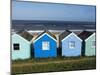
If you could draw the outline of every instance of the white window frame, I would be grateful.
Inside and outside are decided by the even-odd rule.
[[[70,49],[74,49],[75,48],[75,41],[69,41],[69,47]],[[74,45],[72,45],[73,43]]]
[[[42,44],[42,50],[50,50],[50,42],[48,41],[43,41]]]
[[[92,48],[95,48],[96,46],[96,41],[92,41]],[[95,43],[95,47],[94,45]]]

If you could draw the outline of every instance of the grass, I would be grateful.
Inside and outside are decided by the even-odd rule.
[[[29,73],[33,73],[48,72],[63,71],[69,71],[78,70],[82,70],[95,69],[96,67],[96,61],[95,57],[70,57],[72,58],[68,57],[70,58],[62,57],[57,57],[59,58],[55,58],[41,59],[33,59],[35,58],[31,59],[23,60],[18,60],[12,61],[12,74],[18,74]]]

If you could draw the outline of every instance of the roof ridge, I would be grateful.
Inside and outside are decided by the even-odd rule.
[[[88,31],[84,31],[82,32],[77,36],[84,40],[93,34],[93,32]]]
[[[45,33],[46,33],[52,37],[56,40],[57,40],[56,36],[52,33],[47,30],[44,30],[42,33],[35,38],[36,40],[38,38]]]
[[[16,33],[25,39],[29,41],[31,41],[31,40],[33,37],[34,36],[25,30],[22,30]]]

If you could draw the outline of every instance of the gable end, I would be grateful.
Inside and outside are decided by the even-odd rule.
[[[35,40],[32,42],[34,43],[44,36],[45,35],[46,35],[52,39],[57,42],[57,40],[53,38],[53,37],[46,33],[43,34]]]
[[[81,41],[82,41],[76,34],[72,32],[72,33],[67,36],[63,39],[60,41],[63,41],[72,35],[73,35]]]

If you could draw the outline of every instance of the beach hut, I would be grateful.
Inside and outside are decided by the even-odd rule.
[[[37,58],[43,58],[56,57],[57,55],[57,42],[56,38],[53,34],[46,30],[38,36],[34,41],[33,44],[34,48],[33,53],[34,51],[34,57]]]
[[[31,57],[31,46],[30,48],[31,44],[31,41],[33,37],[33,36],[26,31],[21,31],[17,33],[12,35],[12,60],[23,59],[27,59]]]
[[[67,30],[65,31],[59,35],[60,47],[61,51],[61,55],[67,57],[80,56],[81,56],[81,53],[82,41],[76,34]]]
[[[94,33],[92,32],[84,31],[78,35],[83,41],[82,44],[82,53],[84,57],[84,55],[87,56],[95,56],[96,54],[96,47],[95,49],[96,44],[95,35],[95,31]]]

